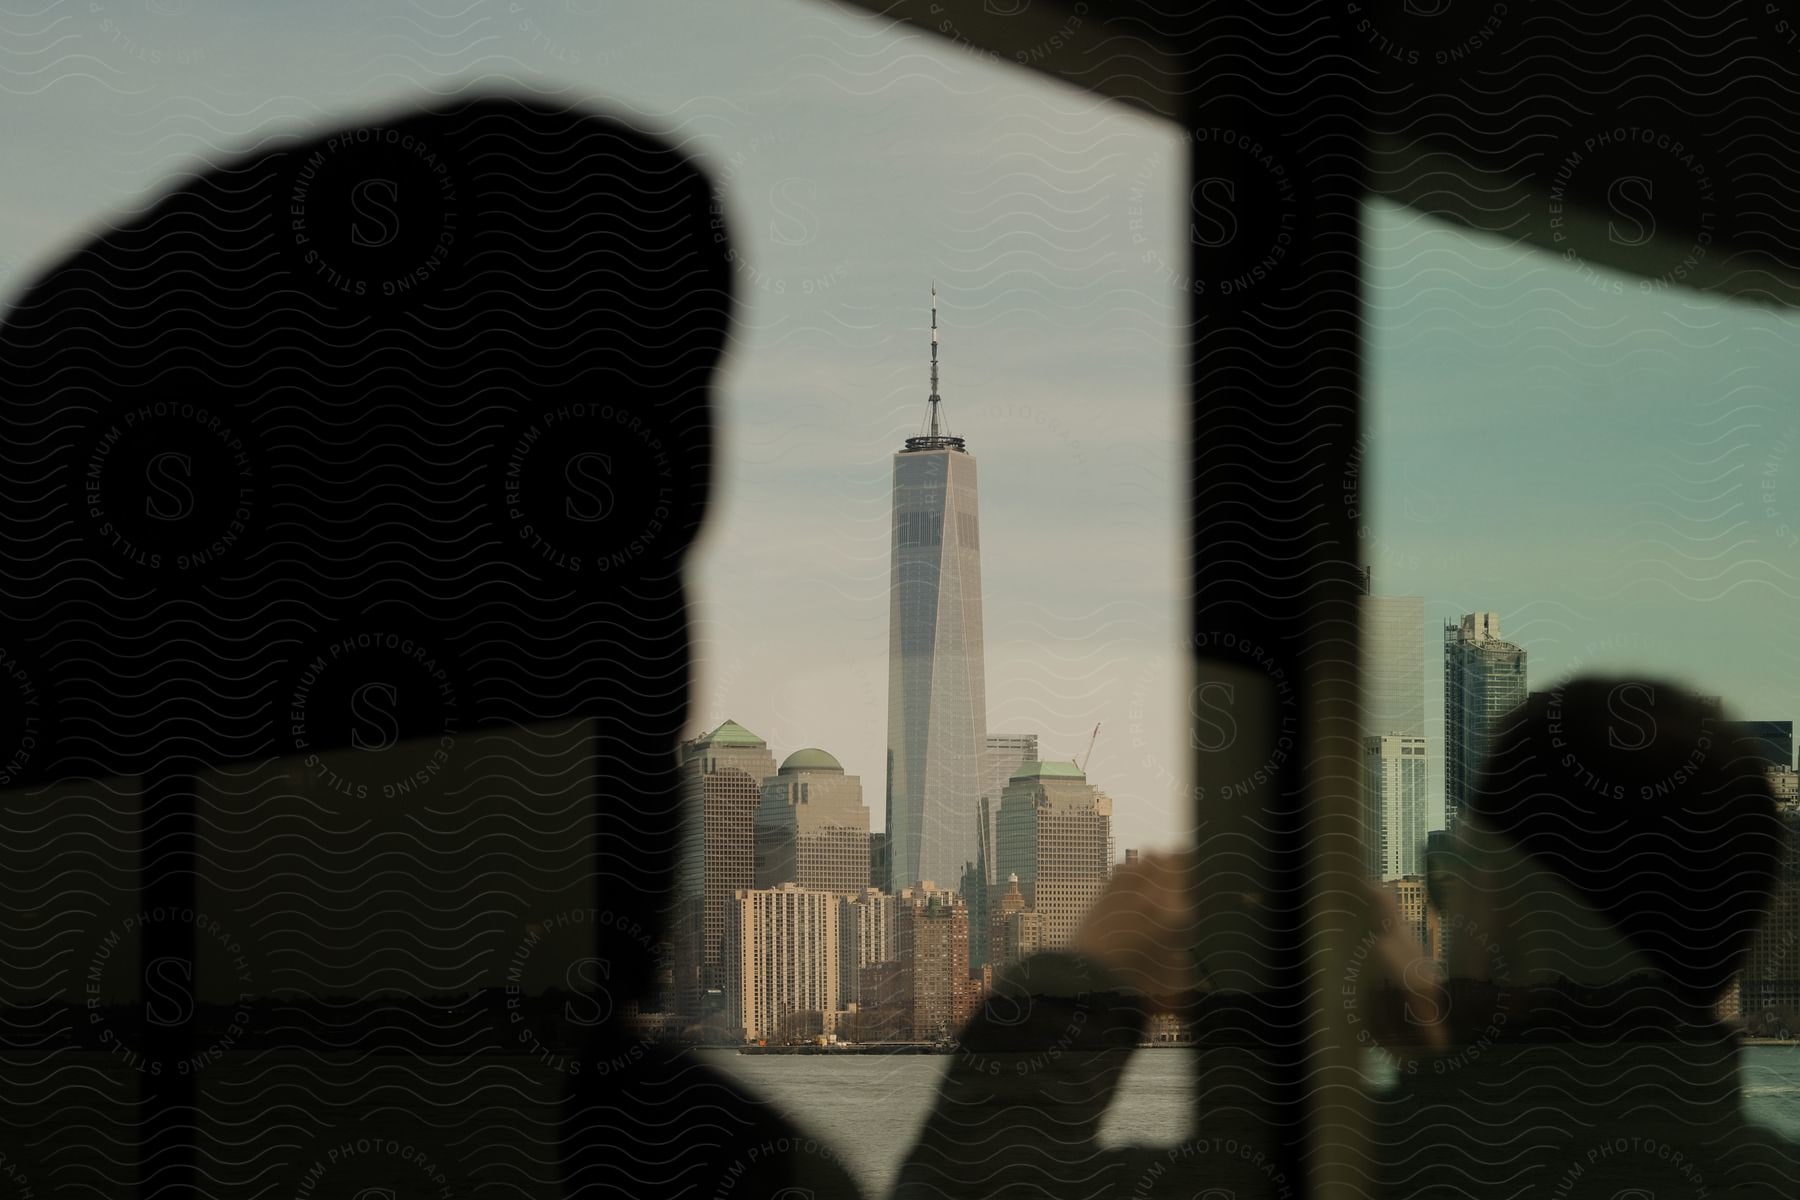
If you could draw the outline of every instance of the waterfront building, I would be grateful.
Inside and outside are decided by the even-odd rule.
[[[698,1011],[700,994],[721,987],[721,945],[737,891],[755,887],[755,817],[760,804],[763,779],[777,772],[766,742],[729,719],[709,733],[681,744],[682,799],[689,817],[684,826],[682,898],[677,919],[685,935],[699,943],[675,954],[684,977],[676,981],[677,1003],[689,1014]]]
[[[903,905],[900,918],[908,928],[901,936],[903,960],[911,963],[914,1039],[921,1041],[939,1041],[953,1036],[969,1017],[975,988],[969,972],[967,910],[961,898],[950,892],[933,892],[921,903]]]
[[[728,1027],[747,1040],[786,1039],[813,1034],[827,1014],[839,1011],[839,897],[830,893],[803,889],[792,883],[769,889],[741,889],[736,892],[722,944]]]
[[[869,812],[863,802],[860,779],[846,774],[836,758],[821,749],[809,748],[794,752],[783,761],[777,773],[763,780],[755,825],[756,886],[766,888],[793,881],[804,889],[826,891],[846,896],[862,892],[869,884]]]
[[[1111,803],[1072,762],[1038,761],[1017,772],[1004,791],[998,822],[997,869],[1008,876],[1016,875],[1025,904],[1039,916],[1042,944],[1049,948],[1068,946],[1079,920],[1100,896],[1111,873]]]
[[[912,1039],[913,1015],[911,996],[911,972],[905,964],[897,960],[867,964],[860,968],[858,982],[858,1012],[855,1022],[854,1040],[865,1042],[885,1042],[908,1041]]]
[[[936,301],[932,292],[931,387],[925,432],[907,439],[893,459],[889,645],[887,828],[890,842],[889,886],[919,879],[960,880],[965,863],[976,861],[976,817],[986,764],[987,743],[977,469],[963,439],[948,432],[938,390]]]
[[[840,998],[844,1003],[873,1004],[876,999],[872,994],[866,1002],[861,990],[865,968],[874,964],[893,962],[897,957],[895,897],[871,887],[840,901]]]

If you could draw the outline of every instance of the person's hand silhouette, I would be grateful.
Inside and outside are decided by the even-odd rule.
[[[1191,948],[1199,942],[1208,914],[1196,910],[1188,883],[1191,855],[1177,852],[1154,852],[1119,870],[1074,934],[1072,950],[1106,967],[1124,988],[1142,997],[1153,1010],[1181,1011],[1207,984]],[[1392,895],[1367,883],[1360,888],[1360,897],[1367,907],[1371,951],[1357,976],[1355,1004],[1376,1043],[1400,1053],[1440,1050],[1448,1043],[1448,1031],[1441,1019],[1447,1008],[1437,968],[1404,920]]]
[[[1187,883],[1189,855],[1172,852],[1153,852],[1116,871],[1106,889],[1081,921],[1073,938],[1073,950],[1109,968],[1125,988],[1144,997],[1155,1008],[1168,1012],[1182,1006],[1202,982],[1190,948],[1195,944],[1196,915]]]

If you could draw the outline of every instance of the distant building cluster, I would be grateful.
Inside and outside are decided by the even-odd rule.
[[[978,482],[975,459],[941,419],[935,290],[931,326],[931,385],[925,422],[894,456],[892,477],[885,830],[872,833],[861,782],[823,749],[798,749],[778,765],[764,740],[731,720],[680,747],[688,828],[674,952],[664,983],[667,1025],[711,1041],[789,1042],[807,1040],[938,1042],[949,1039],[980,1003],[997,970],[1045,948],[1065,946],[1110,879],[1114,860],[1111,800],[1076,761],[1045,759],[1036,734],[992,734],[987,729]],[[1429,899],[1430,861],[1463,821],[1501,720],[1528,697],[1526,650],[1502,637],[1498,613],[1473,611],[1442,627],[1444,705],[1441,745],[1425,729],[1425,617],[1422,597],[1377,595],[1366,568],[1361,572],[1361,729],[1365,873],[1390,893],[1407,928],[1441,965],[1448,941]],[[1747,1022],[1800,1022],[1800,821],[1790,720],[1728,723],[1722,740],[1731,753],[1753,755],[1766,769],[1792,833],[1781,893],[1732,1002]],[[1430,829],[1432,763],[1442,753],[1444,828]]]
[[[964,864],[955,889],[927,880],[889,887],[885,834],[871,834],[860,781],[822,749],[799,749],[777,765],[765,741],[732,720],[681,747],[685,802],[700,817],[688,840],[674,966],[668,981],[672,1025],[710,1041],[778,1043],[818,1039],[935,1043],[950,1039],[981,1002],[996,970],[1044,948],[1066,944],[1111,875],[1111,801],[1071,762],[1039,761],[1035,736],[989,737],[984,749],[983,787],[999,784],[997,796],[982,795],[970,823],[976,858]]]
[[[1110,877],[1113,862],[1112,803],[1075,762],[1044,761],[1036,734],[990,734],[987,729],[977,462],[943,421],[938,384],[938,332],[933,288],[929,408],[919,435],[907,438],[893,459],[885,831],[872,834],[860,780],[822,749],[798,749],[777,766],[765,741],[731,720],[680,748],[688,826],[675,955],[666,983],[673,1022],[707,1040],[785,1042],[813,1039],[937,1042],[950,1038],[981,1001],[996,969],[1043,948],[1065,944]]]
[[[1366,874],[1391,896],[1408,931],[1432,960],[1445,963],[1448,937],[1429,901],[1428,862],[1445,847],[1467,811],[1492,739],[1506,714],[1528,699],[1526,650],[1502,637],[1497,613],[1470,613],[1443,626],[1444,703],[1443,758],[1444,828],[1428,829],[1430,763],[1434,746],[1424,730],[1424,619],[1422,598],[1372,595],[1368,571],[1362,574],[1362,726]],[[1800,1027],[1800,775],[1795,772],[1792,720],[1721,721],[1715,745],[1732,758],[1750,757],[1765,771],[1789,835],[1782,877],[1769,917],[1722,1015],[1741,1019],[1751,1031],[1793,1036]]]

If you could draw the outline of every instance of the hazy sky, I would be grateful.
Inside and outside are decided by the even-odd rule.
[[[1047,756],[1078,754],[1102,721],[1090,777],[1113,793],[1120,847],[1175,841],[1182,813],[1182,357],[1179,142],[1153,121],[1045,83],[963,48],[812,0],[755,5],[591,0],[258,3],[62,1],[8,13],[9,175],[0,199],[0,287],[9,296],[34,268],[196,162],[251,147],[265,133],[486,81],[559,89],[629,115],[683,144],[724,184],[739,251],[741,309],[724,391],[721,468],[709,527],[695,562],[696,732],[731,716],[769,740],[776,755],[818,744],[861,777],[876,826],[883,823],[890,455],[925,415],[927,283],[939,283],[946,415],[981,463],[990,729],[1039,733]],[[1730,696],[1756,716],[1794,717],[1800,638],[1791,619],[1800,589],[1800,430],[1794,321],[1735,306],[1609,291],[1553,259],[1379,208],[1371,209],[1371,494],[1365,497],[1378,590],[1426,597],[1428,731],[1442,728],[1436,623],[1466,610],[1493,609],[1530,652],[1533,688],[1581,665],[1649,664]]]

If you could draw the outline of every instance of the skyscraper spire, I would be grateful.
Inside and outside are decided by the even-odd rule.
[[[937,299],[934,279],[931,284],[931,343],[929,413],[926,431],[917,436],[907,437],[904,448],[909,451],[940,450],[953,450],[966,453],[966,445],[963,439],[952,434],[941,414],[942,397],[939,393]]]
[[[934,279],[931,284],[931,335],[930,418],[929,436],[935,438],[939,436],[939,407],[941,400],[938,389],[938,366],[937,355],[938,349],[937,310],[935,284]]]

